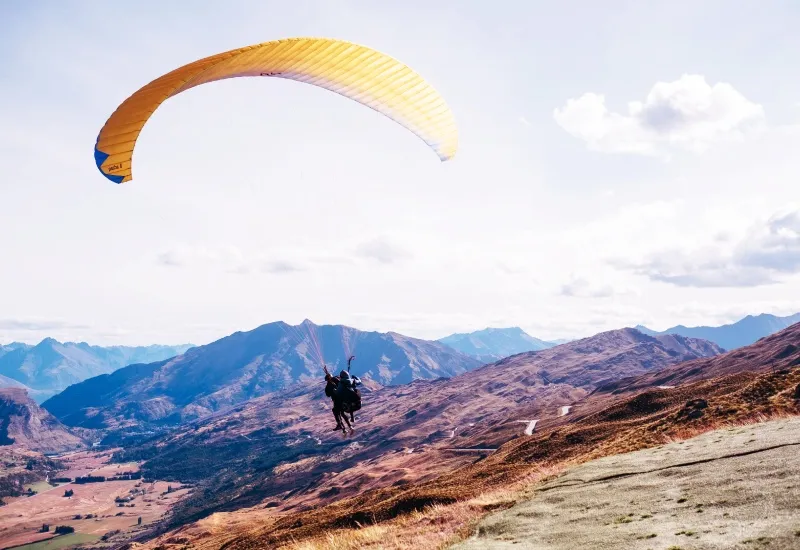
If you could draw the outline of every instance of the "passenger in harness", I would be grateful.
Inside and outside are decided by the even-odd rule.
[[[341,401],[338,397],[336,391],[340,378],[330,375],[325,368],[325,382],[326,380],[325,394],[332,399],[334,405],[332,410],[336,423],[336,427],[332,430],[346,430],[342,424],[341,415],[343,413]]]
[[[354,424],[354,418],[353,413],[361,409],[361,396],[357,386],[361,385],[361,381],[357,376],[353,375],[343,369],[338,376],[339,382],[335,389],[337,400],[341,403],[342,411],[350,414],[350,422]]]
[[[352,423],[354,423],[354,412],[361,409],[361,395],[356,386],[363,384],[358,377],[349,373],[351,361],[356,357],[352,356],[347,359],[348,368],[340,372],[339,376],[334,376],[329,373],[327,366],[323,365],[326,383],[325,394],[332,399],[334,405],[332,411],[337,424],[333,430],[342,430],[345,435],[348,427],[353,432]],[[346,418],[349,412],[350,419]]]

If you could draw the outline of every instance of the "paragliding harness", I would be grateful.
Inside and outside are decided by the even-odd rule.
[[[341,429],[346,432],[345,428],[342,424],[342,420],[352,429],[349,423],[354,422],[354,417],[353,413],[361,408],[361,395],[357,388],[361,381],[357,376],[350,374],[350,365],[355,356],[350,356],[347,361],[348,365],[347,370],[342,370],[338,376],[332,376],[324,364],[323,367],[325,374],[326,385],[325,394],[333,400],[334,406],[333,411],[337,424],[336,429]],[[347,419],[347,414],[351,416]]]
[[[341,370],[339,377],[339,383],[336,389],[337,393],[341,398],[344,411],[350,413],[352,421],[354,412],[360,410],[361,406],[361,396],[357,386],[362,383],[357,376],[350,374],[350,363],[356,356],[352,356],[347,360],[348,365],[347,370]]]

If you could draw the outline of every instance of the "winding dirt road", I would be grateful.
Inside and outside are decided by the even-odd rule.
[[[537,423],[538,423],[539,419],[533,420],[517,420],[516,423],[526,423],[527,425],[524,432],[525,435],[533,435],[534,430]]]

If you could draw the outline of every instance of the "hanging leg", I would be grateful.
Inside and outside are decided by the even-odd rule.
[[[336,425],[333,429],[333,431],[337,431],[338,430],[343,429],[342,423],[340,415],[340,412],[336,406],[334,406],[332,410],[334,417],[336,421]]]
[[[347,418],[347,415],[343,413],[341,416],[344,422],[347,426],[347,428],[342,427],[342,430],[345,435],[347,434],[347,429],[348,429],[352,432],[353,430]]]

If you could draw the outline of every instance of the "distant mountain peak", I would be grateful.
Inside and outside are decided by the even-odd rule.
[[[461,352],[486,362],[490,362],[523,352],[543,350],[557,345],[531,336],[519,327],[508,327],[502,328],[489,327],[469,333],[456,333],[441,339],[439,341]]]
[[[135,363],[149,363],[184,353],[192,345],[168,346],[157,345],[132,347],[128,346],[91,346],[86,343],[61,342],[51,337],[47,337],[34,346],[15,344],[0,347],[0,387],[7,386],[10,379],[30,388],[32,397],[39,402],[71,385],[101,374],[107,374],[127,365]]]
[[[60,343],[55,339],[51,337],[46,337],[40,341],[36,346],[46,346],[59,345]]]
[[[517,334],[527,334],[519,327],[513,326],[515,327],[487,327],[481,330],[477,331],[471,334],[492,334],[496,333]]]
[[[645,327],[637,327],[643,332],[654,335],[663,334],[675,334],[708,340],[713,342],[727,350],[732,350],[752,344],[762,338],[776,333],[800,321],[800,313],[783,317],[779,317],[771,314],[762,313],[757,315],[748,315],[736,322],[720,326],[704,326],[690,327],[680,324],[661,332],[651,330]]]

